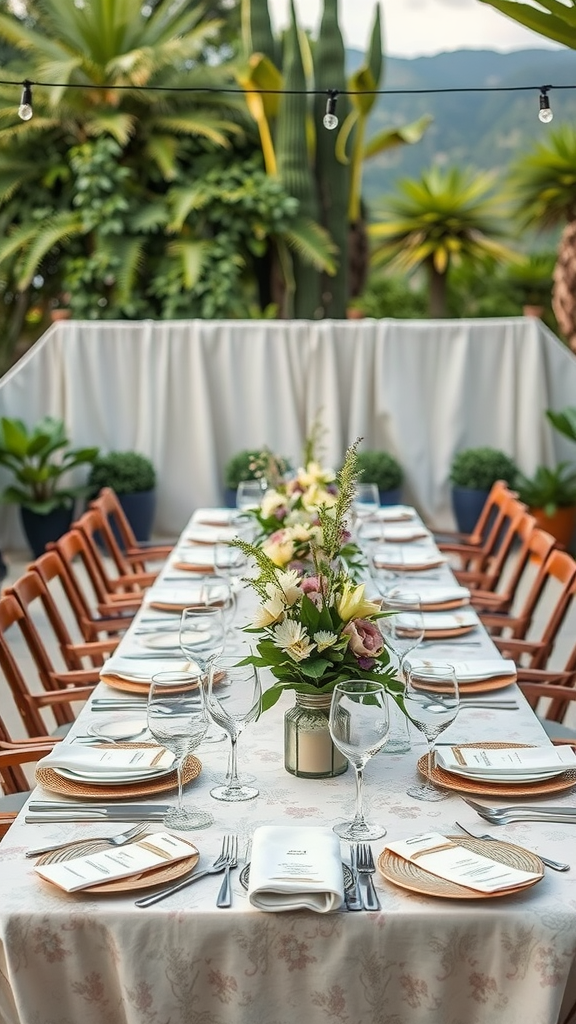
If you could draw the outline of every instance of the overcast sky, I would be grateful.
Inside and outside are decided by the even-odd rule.
[[[553,45],[543,37],[526,29],[478,0],[380,0],[383,17],[385,52],[391,56],[410,57],[464,48],[507,50]],[[347,46],[364,50],[368,40],[376,0],[339,0],[340,20]],[[295,0],[300,24],[313,29],[317,28],[323,0]],[[288,0],[268,0],[271,13],[277,27],[287,24]]]

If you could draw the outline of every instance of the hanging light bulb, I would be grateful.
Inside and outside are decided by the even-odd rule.
[[[33,115],[32,100],[32,91],[31,84],[27,79],[23,83],[23,88],[20,105],[18,111],[18,115],[23,121],[27,121],[31,119]]]
[[[550,123],[553,119],[553,113],[550,106],[550,102],[548,96],[548,90],[550,87],[541,87],[539,102],[539,111],[538,116],[540,121],[545,124]]]
[[[339,123],[338,117],[336,115],[337,90],[329,90],[325,114],[323,118],[323,125],[328,130],[332,130],[336,129]]]

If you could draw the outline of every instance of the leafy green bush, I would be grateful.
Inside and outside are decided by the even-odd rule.
[[[156,484],[156,474],[152,462],[146,457],[138,453],[130,451],[119,452],[98,456],[94,462],[89,477],[89,485],[93,494],[97,494],[103,487],[110,487],[118,494],[128,494],[152,490]]]
[[[14,503],[45,516],[57,508],[70,508],[75,498],[87,493],[87,486],[61,486],[61,477],[74,467],[94,461],[98,453],[98,447],[72,449],[62,420],[46,416],[30,429],[21,419],[2,417],[0,424],[0,464],[6,466],[15,476],[17,486],[6,487],[1,500],[6,503]]]
[[[400,487],[403,481],[403,471],[401,465],[392,455],[385,451],[373,450],[357,452],[357,468],[362,480],[368,483],[375,483],[380,491],[393,490]]]
[[[519,473],[516,478],[515,485],[520,499],[531,509],[541,509],[549,516],[553,516],[559,507],[569,507],[576,504],[576,471],[570,468],[570,463],[563,461],[553,468],[542,466],[538,467],[533,477],[528,477]]]
[[[488,447],[463,449],[455,455],[452,462],[450,473],[450,479],[453,485],[481,490],[489,490],[498,479],[513,484],[518,471],[513,459],[500,450]]]

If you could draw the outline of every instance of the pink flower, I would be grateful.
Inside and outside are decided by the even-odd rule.
[[[320,579],[316,576],[308,576],[301,581],[301,588],[304,593],[309,595],[312,593],[319,593],[321,589]]]
[[[373,667],[374,661],[382,652],[384,648],[382,634],[375,624],[365,619],[356,618],[349,621],[344,628],[342,632],[350,637],[348,646],[358,660],[360,667],[367,670]]]

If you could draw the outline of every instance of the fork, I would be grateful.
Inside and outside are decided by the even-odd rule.
[[[375,871],[375,867],[371,848],[368,843],[359,843],[357,849],[357,869],[362,896],[363,905],[365,910],[370,911],[380,910],[380,903],[373,884],[372,875]]]
[[[92,839],[80,840],[68,840],[67,842],[26,851],[25,857],[29,858],[61,850],[76,844],[104,844],[112,846],[120,846],[125,844],[146,832],[148,826],[148,822],[142,822],[124,832],[111,837],[96,837]]]
[[[476,811],[479,815],[492,824],[498,825],[510,823],[516,821],[551,821],[571,823],[576,823],[576,807],[552,806],[545,806],[539,807],[532,805],[515,805],[498,808],[485,806],[467,798],[463,797],[464,801]]]
[[[191,874],[178,883],[164,888],[152,894],[135,901],[135,905],[139,907],[147,907],[168,897],[204,877],[208,875],[220,873],[225,870],[230,858],[230,841],[232,837],[225,836],[222,842],[222,846],[220,854],[216,859],[211,866],[199,872]]]
[[[232,898],[230,882],[230,869],[236,867],[238,862],[238,839],[237,834],[229,837],[230,841],[229,848],[229,859],[224,870],[224,877],[217,898],[216,904],[217,908],[227,908],[231,906]]]
[[[349,911],[357,911],[363,909],[363,905],[357,869],[357,863],[358,843],[351,843],[350,850],[350,864],[353,880],[353,887],[345,892],[345,900],[346,906]]]
[[[540,852],[535,855],[537,855],[542,862],[544,864],[551,869],[564,872],[570,870],[570,865],[566,863],[553,860],[542,855]],[[466,834],[472,838],[491,841],[499,841],[496,837],[486,833],[478,835],[471,832],[459,823],[455,822],[456,826]]]

